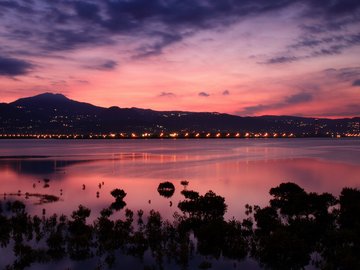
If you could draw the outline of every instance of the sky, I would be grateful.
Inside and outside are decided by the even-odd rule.
[[[162,0],[0,0],[0,102],[10,102],[22,97],[31,96],[46,92],[61,93],[72,99],[91,103],[100,106],[138,107],[159,110],[207,111],[235,114],[242,116],[277,115],[288,115],[337,118],[360,116],[360,0]]]

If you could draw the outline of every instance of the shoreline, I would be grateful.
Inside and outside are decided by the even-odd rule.
[[[321,134],[306,134],[284,133],[214,133],[204,132],[202,133],[181,134],[177,133],[163,134],[164,133],[156,134],[158,133],[150,134],[146,133],[144,134],[137,134],[133,133],[129,134],[125,133],[95,134],[0,134],[0,140],[5,139],[37,139],[60,140],[128,140],[126,139],[135,140],[143,140],[152,139],[156,140],[169,139],[192,139],[196,140],[203,139],[285,139],[292,138],[290,139],[303,138],[331,138],[335,139],[354,138],[360,138],[360,133],[348,134],[350,133]]]

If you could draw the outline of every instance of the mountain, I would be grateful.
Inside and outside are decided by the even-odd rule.
[[[25,98],[21,98],[9,104],[13,106],[25,108],[29,110],[41,112],[51,113],[54,111],[58,113],[67,114],[67,113],[72,114],[86,114],[98,111],[104,109],[100,107],[97,107],[93,105],[87,103],[79,102],[69,99],[61,94],[44,93],[36,96]]]
[[[91,104],[72,100],[60,94],[46,93],[31,97],[22,98],[10,103],[0,103],[0,134],[18,133],[23,134],[45,133],[78,134],[121,132],[181,132],[281,132],[289,132],[306,135],[326,135],[330,133],[358,133],[360,118],[342,119],[320,119],[289,116],[275,116],[243,117],[227,114],[207,112],[165,111],[156,111],[147,109],[111,107],[107,108],[95,106]]]

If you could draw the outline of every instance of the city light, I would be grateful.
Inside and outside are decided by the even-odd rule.
[[[103,134],[58,134],[56,133],[52,134],[48,133],[42,134],[24,134],[18,133],[4,134],[0,134],[0,139],[71,139],[125,139],[132,138],[145,139],[149,138],[153,139],[160,138],[168,139],[187,138],[210,138],[214,139],[229,138],[286,138],[311,137],[315,134],[307,133],[303,133],[299,134],[293,133],[263,132],[265,133],[246,132],[242,133],[238,132],[234,133],[224,132],[170,132],[172,133],[162,132],[158,133],[154,132],[150,133],[151,132],[138,133],[134,131],[127,133],[126,132],[116,133],[112,132],[107,134],[101,133]],[[355,137],[360,137],[360,133],[355,132],[337,133],[328,132],[322,136],[332,138]]]

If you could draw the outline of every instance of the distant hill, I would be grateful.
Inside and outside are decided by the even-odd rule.
[[[156,111],[147,109],[114,107],[106,108],[72,100],[60,94],[46,93],[31,97],[22,98],[10,103],[0,103],[0,134],[18,133],[25,134],[43,133],[80,134],[121,132],[224,132],[290,132],[298,134],[317,135],[324,135],[328,133],[336,133],[359,132],[359,126],[360,118],[342,119],[320,119],[289,116],[275,116],[243,117],[227,114],[208,112],[162,111]]]

